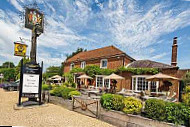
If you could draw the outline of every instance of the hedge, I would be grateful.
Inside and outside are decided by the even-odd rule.
[[[50,90],[52,88],[51,85],[43,84],[42,86],[42,90]]]
[[[178,103],[166,102],[162,100],[154,99],[148,99],[145,103],[145,116],[149,118],[161,121],[164,121],[176,124],[177,125],[183,125],[188,126],[190,115],[190,107],[185,105],[182,103]]]
[[[115,110],[122,111],[128,114],[135,114],[140,113],[142,108],[142,104],[140,100],[135,98],[129,97],[124,97],[120,95],[112,94],[103,94],[100,101],[103,108],[110,110]]]
[[[68,96],[70,97],[68,98],[72,98],[74,96],[80,96],[82,94],[78,91],[71,91]]]
[[[51,89],[50,94],[54,96],[63,97],[64,99],[68,99],[69,98],[69,94],[71,91],[75,91],[76,89],[75,88],[71,88],[64,86],[57,86],[59,87],[55,87],[52,91]]]
[[[100,102],[103,108],[108,109],[108,110],[113,109],[113,94],[103,94],[101,97]]]
[[[137,114],[141,113],[142,105],[141,99],[140,101],[139,99],[132,97],[127,97],[125,98],[124,99],[124,105],[123,112],[127,113],[128,114]]]
[[[166,113],[165,108],[166,104],[165,103],[163,100],[153,99],[150,99],[146,100],[145,104],[145,108],[144,110],[146,114],[146,118],[147,117],[155,120],[164,121],[166,117],[165,111]]]

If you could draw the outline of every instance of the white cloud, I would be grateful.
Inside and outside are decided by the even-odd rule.
[[[9,0],[12,5],[17,9],[20,11],[24,10],[23,9],[21,5],[18,5],[20,4],[16,1],[18,0]]]
[[[45,25],[45,31],[38,39],[38,45],[40,48],[38,52],[39,60],[44,60],[44,64],[51,65],[63,62],[65,57],[60,58],[55,56],[65,53],[69,53],[76,49],[79,46],[90,49],[113,44],[113,45],[117,45],[128,54],[137,59],[151,59],[158,60],[166,56],[168,54],[164,52],[161,53],[157,51],[156,47],[152,48],[151,46],[155,44],[162,45],[166,40],[158,40],[161,36],[185,27],[190,25],[190,9],[182,9],[177,11],[171,8],[170,9],[170,4],[164,3],[154,4],[149,8],[139,5],[138,1],[132,0],[109,0],[103,2],[99,0],[94,1],[80,0],[71,1],[69,0],[57,0],[53,2],[45,0],[39,0],[38,2],[45,13],[47,25]],[[19,35],[30,39],[31,31],[21,27],[20,20],[15,12],[0,10],[0,26],[2,26],[2,31],[0,31],[0,45],[11,50],[3,50],[3,53],[12,54],[13,48],[12,42],[18,39]],[[18,11],[22,10],[21,5],[32,3],[32,0],[8,0]],[[56,51],[53,54],[50,50]],[[6,33],[10,33],[8,38]]]

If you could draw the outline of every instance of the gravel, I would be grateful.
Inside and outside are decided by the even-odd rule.
[[[65,109],[64,108],[57,105],[49,104],[47,105],[49,106],[41,106],[33,108],[26,108],[19,110],[14,110],[14,108],[13,108],[18,101],[18,93],[17,91],[11,92],[5,91],[1,89],[0,90],[0,126],[18,126],[39,127],[113,127],[113,126],[107,123],[101,121],[97,119],[93,118]]]

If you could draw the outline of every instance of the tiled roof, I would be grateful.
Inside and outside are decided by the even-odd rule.
[[[136,68],[175,68],[173,66],[166,64],[162,63],[149,60],[139,60],[135,61],[127,65],[127,67]]]
[[[66,62],[72,62],[78,60],[82,61],[83,60],[93,59],[95,58],[108,57],[118,55],[122,55],[122,54],[126,55],[129,59],[134,60],[134,59],[129,56],[125,54],[126,53],[113,46],[107,46],[109,47],[98,48],[100,49],[91,50],[83,52],[81,52],[68,59]]]

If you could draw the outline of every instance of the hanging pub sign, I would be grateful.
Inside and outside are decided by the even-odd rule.
[[[36,9],[30,8],[26,8],[25,13],[25,27],[32,30],[34,26],[38,24],[39,26],[38,25],[38,30],[43,33],[44,25],[44,15]]]
[[[26,55],[27,45],[22,43],[16,42],[14,42],[15,47],[14,50],[14,55],[16,56],[20,56],[25,57]]]

